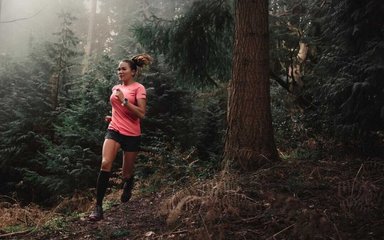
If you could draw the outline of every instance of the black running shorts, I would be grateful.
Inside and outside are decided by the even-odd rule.
[[[105,139],[112,139],[119,143],[120,143],[122,150],[126,152],[138,152],[140,149],[141,136],[127,136],[123,135],[116,131],[108,129],[106,135],[105,134]]]

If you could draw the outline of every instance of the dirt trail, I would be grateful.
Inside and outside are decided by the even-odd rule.
[[[75,218],[69,221],[63,229],[54,231],[46,231],[42,230],[26,235],[16,239],[73,239],[124,239],[128,240],[135,239],[161,239],[166,227],[164,219],[158,216],[158,210],[161,203],[161,195],[157,194],[151,194],[153,195],[138,197],[133,197],[130,202],[123,204],[116,204],[104,211],[104,219],[98,222],[92,222],[88,221],[87,217]]]

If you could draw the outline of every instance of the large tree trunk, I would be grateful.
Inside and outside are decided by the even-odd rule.
[[[51,105],[53,110],[54,110],[58,107],[59,99],[60,82],[60,78],[59,74],[52,74],[52,75],[49,81],[51,90]]]
[[[91,6],[89,18],[88,32],[87,35],[87,43],[85,47],[85,53],[83,65],[83,73],[88,70],[89,60],[90,57],[94,49],[95,41],[95,23],[97,4],[97,0],[91,0]]]
[[[234,49],[232,79],[229,84],[228,113],[228,126],[224,152],[224,160],[226,164],[239,166],[244,170],[251,170],[256,169],[268,162],[279,160],[274,140],[270,104],[269,58],[268,19],[268,0],[236,0],[236,6],[235,44]]]

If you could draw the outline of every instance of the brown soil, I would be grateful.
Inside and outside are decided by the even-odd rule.
[[[69,218],[62,229],[40,229],[17,239],[39,239],[43,240],[50,239],[148,239],[159,236],[165,230],[165,223],[157,214],[157,209],[161,199],[161,194],[156,194],[148,195],[141,197],[133,197],[130,202],[123,204],[119,204],[117,200],[121,191],[119,191],[114,194],[109,195],[106,201],[115,202],[110,208],[105,210],[103,220],[96,222],[92,222],[88,220],[87,216],[79,217]]]
[[[128,204],[119,204],[120,190],[115,190],[107,196],[106,201],[109,205],[105,209],[104,220],[97,222],[88,222],[87,217],[91,209],[89,204],[83,216],[66,217],[53,227],[46,227],[46,224],[29,233],[17,234],[7,239],[150,239],[269,239],[273,240],[294,239],[304,240],[317,239],[380,240],[384,235],[384,180],[383,175],[384,163],[382,158],[360,158],[343,156],[342,160],[330,157],[317,161],[299,160],[282,162],[253,173],[234,173],[208,181],[198,182],[176,193],[162,193],[140,194],[136,192]]]

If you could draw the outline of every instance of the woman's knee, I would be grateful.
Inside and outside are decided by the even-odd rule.
[[[102,171],[105,171],[110,172],[112,168],[112,166],[113,160],[102,159],[101,168]]]

